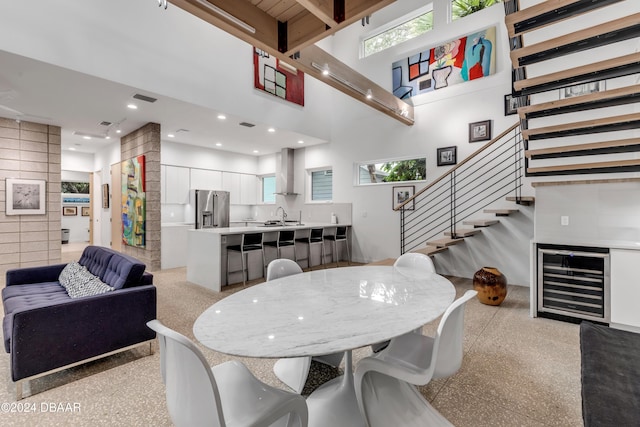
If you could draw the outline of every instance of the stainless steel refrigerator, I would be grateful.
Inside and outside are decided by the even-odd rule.
[[[204,228],[225,227],[229,227],[230,197],[230,193],[226,191],[200,190],[195,190],[195,211],[196,215],[195,222],[196,229]]]

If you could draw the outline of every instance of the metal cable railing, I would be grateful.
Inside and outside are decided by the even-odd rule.
[[[455,238],[457,226],[472,215],[508,195],[513,195],[518,203],[521,198],[522,177],[524,172],[524,149],[519,124],[515,124],[441,176],[419,191],[396,209],[400,211],[400,223],[401,253],[405,253],[425,246],[428,241],[447,231]]]

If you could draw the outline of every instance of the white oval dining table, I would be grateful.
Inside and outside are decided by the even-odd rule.
[[[212,305],[199,316],[193,327],[195,337],[205,346],[216,351],[236,356],[262,358],[280,358],[321,355],[339,352],[346,352],[344,374],[322,385],[307,398],[309,410],[309,427],[341,426],[350,427],[364,426],[364,421],[359,412],[353,384],[352,350],[361,347],[387,340],[418,328],[440,316],[454,300],[456,290],[449,280],[435,273],[425,274],[406,267],[380,266],[359,266],[317,270],[294,275],[256,285],[233,294]]]

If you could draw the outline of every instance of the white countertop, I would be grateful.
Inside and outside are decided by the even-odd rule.
[[[621,240],[596,240],[588,239],[590,240],[559,238],[555,239],[532,240],[534,243],[539,244],[569,245],[574,246],[579,246],[599,248],[619,249],[636,250],[640,250],[640,242],[627,241]]]
[[[189,231],[201,233],[207,233],[223,235],[248,233],[253,232],[272,232],[283,230],[289,230],[306,229],[318,227],[330,228],[342,226],[350,227],[350,224],[312,223],[304,223],[301,225],[296,225],[294,224],[282,226],[263,226],[257,225],[242,227],[221,227],[201,229],[195,229]]]

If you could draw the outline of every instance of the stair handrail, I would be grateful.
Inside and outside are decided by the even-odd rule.
[[[509,133],[517,129],[520,124],[521,123],[517,122],[480,148],[464,159],[455,166],[440,176],[423,188],[417,192],[411,197],[398,206],[393,208],[394,211],[402,210],[404,206],[410,203],[419,196],[424,193],[444,179],[450,176],[458,169],[467,163],[471,161],[481,153],[503,138]]]

